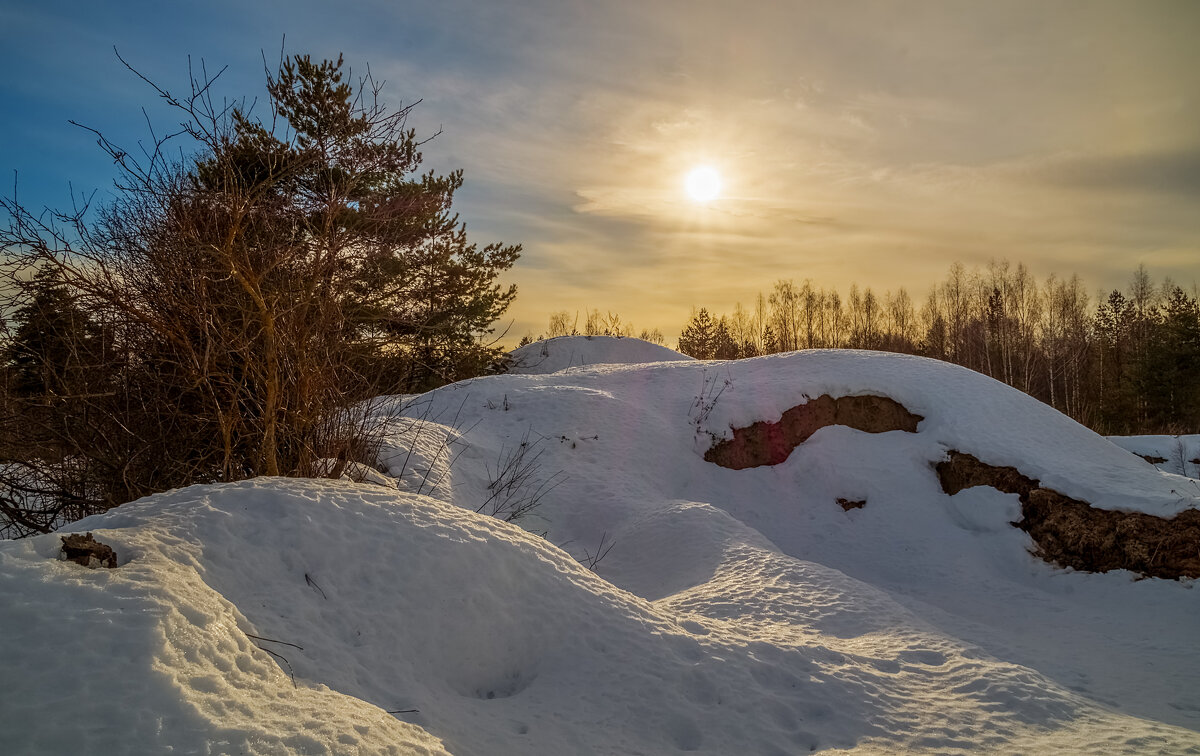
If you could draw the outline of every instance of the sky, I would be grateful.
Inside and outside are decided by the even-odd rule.
[[[881,293],[903,287],[919,302],[956,260],[974,268],[996,258],[1024,264],[1037,276],[1079,274],[1091,291],[1124,287],[1137,265],[1190,287],[1200,275],[1200,2],[1068,0],[760,2],[531,0],[527,2],[253,1],[192,3],[10,0],[0,7],[0,186],[29,206],[68,207],[73,193],[109,200],[115,168],[77,121],[131,147],[173,124],[148,87],[125,69],[112,50],[168,90],[186,88],[189,63],[225,70],[218,91],[231,98],[263,95],[263,63],[286,52],[336,58],[386,81],[385,100],[395,108],[420,100],[409,123],[422,135],[441,133],[424,147],[425,169],[466,172],[456,205],[474,242],[521,243],[524,255],[507,277],[520,291],[503,324],[511,340],[545,331],[550,312],[613,311],[639,328],[658,327],[672,341],[696,305],[726,313],[783,278],[846,291],[852,281]],[[722,196],[703,204],[688,199],[683,180],[698,165],[711,165],[722,174]]]

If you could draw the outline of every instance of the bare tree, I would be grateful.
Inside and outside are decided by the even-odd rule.
[[[555,312],[550,315],[549,324],[547,334],[550,338],[573,335],[577,334],[576,327],[578,316],[573,320],[570,313],[565,310]]]

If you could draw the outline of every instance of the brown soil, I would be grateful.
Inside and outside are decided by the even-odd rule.
[[[1147,462],[1153,464],[1159,464],[1167,462],[1167,459],[1159,456],[1138,454],[1135,456],[1139,456]]]
[[[1022,519],[1013,525],[1031,534],[1039,557],[1062,566],[1092,572],[1126,569],[1146,576],[1172,579],[1200,577],[1200,510],[1190,508],[1169,519],[1138,512],[1123,512],[1093,508],[1087,503],[1041,486],[1039,482],[1022,474],[1014,468],[989,465],[968,454],[951,450],[948,460],[938,463],[936,469],[943,491],[951,495],[969,487],[985,485],[1006,493],[1018,494],[1022,507]]]
[[[117,558],[115,552],[110,546],[100,543],[93,538],[92,533],[88,531],[87,535],[72,534],[60,537],[62,541],[62,559],[69,560],[81,565],[94,568],[98,567],[115,568],[117,564]]]
[[[793,450],[821,428],[833,425],[844,425],[864,432],[877,433],[895,430],[915,432],[918,424],[923,418],[910,412],[890,398],[881,396],[850,396],[834,398],[826,394],[785,411],[778,422],[757,422],[747,427],[734,429],[733,438],[718,442],[707,451],[704,458],[708,461],[734,470],[782,463]]]
[[[853,509],[863,508],[866,504],[866,500],[850,500],[843,498],[839,498],[835,501],[846,511]]]

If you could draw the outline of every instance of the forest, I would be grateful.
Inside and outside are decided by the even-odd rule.
[[[942,281],[934,283],[920,306],[904,288],[878,295],[870,288],[851,285],[846,296],[810,281],[778,280],[768,293],[759,293],[748,308],[739,302],[731,313],[718,313],[700,306],[681,330],[677,350],[698,359],[736,359],[809,348],[868,349],[925,356],[971,368],[1031,395],[1104,435],[1195,433],[1200,430],[1200,312],[1195,285],[1188,290],[1168,279],[1156,283],[1144,266],[1138,266],[1125,289],[1091,294],[1080,276],[1035,278],[1025,265],[1000,260],[974,270],[955,262]],[[565,311],[551,315],[548,336],[584,334],[636,336],[663,344],[659,330],[637,331],[617,314],[590,310],[582,325]]]

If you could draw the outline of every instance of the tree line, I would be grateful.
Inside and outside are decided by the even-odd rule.
[[[518,345],[520,347],[543,339],[567,336],[607,336],[620,338],[633,337],[665,346],[665,337],[659,328],[636,328],[631,321],[625,319],[618,313],[611,311],[602,311],[596,308],[584,309],[582,323],[579,312],[573,313],[567,310],[556,311],[550,315],[547,332],[535,336],[531,332],[523,336]]]
[[[1093,303],[1078,275],[1037,280],[1024,265],[995,261],[980,269],[969,270],[959,262],[952,265],[945,279],[933,285],[919,308],[904,288],[879,294],[852,284],[844,300],[836,290],[814,286],[811,281],[778,280],[768,294],[759,293],[749,309],[738,303],[731,314],[714,315],[706,308],[697,309],[679,336],[678,350],[699,359],[735,359],[808,348],[870,349],[927,356],[971,368],[1025,392],[1103,434],[1200,433],[1200,307],[1195,286],[1189,291],[1169,280],[1156,284],[1142,265],[1135,270],[1126,289],[1100,293]]]
[[[131,153],[93,132],[118,169],[114,200],[96,209],[34,212],[12,197],[0,198],[10,222],[0,230],[0,388],[0,537],[48,531],[62,523],[147,494],[196,482],[239,480],[255,475],[329,475],[363,452],[378,431],[362,401],[383,393],[410,393],[481,373],[503,356],[488,335],[517,292],[496,281],[519,258],[520,246],[471,243],[451,204],[463,173],[420,172],[422,142],[406,124],[412,105],[390,111],[381,100],[382,85],[368,75],[351,84],[342,62],[293,56],[267,75],[267,108],[260,118],[244,100],[230,104],[213,96],[215,76],[189,75],[190,91],[176,95],[139,75],[180,118],[182,126]]]

